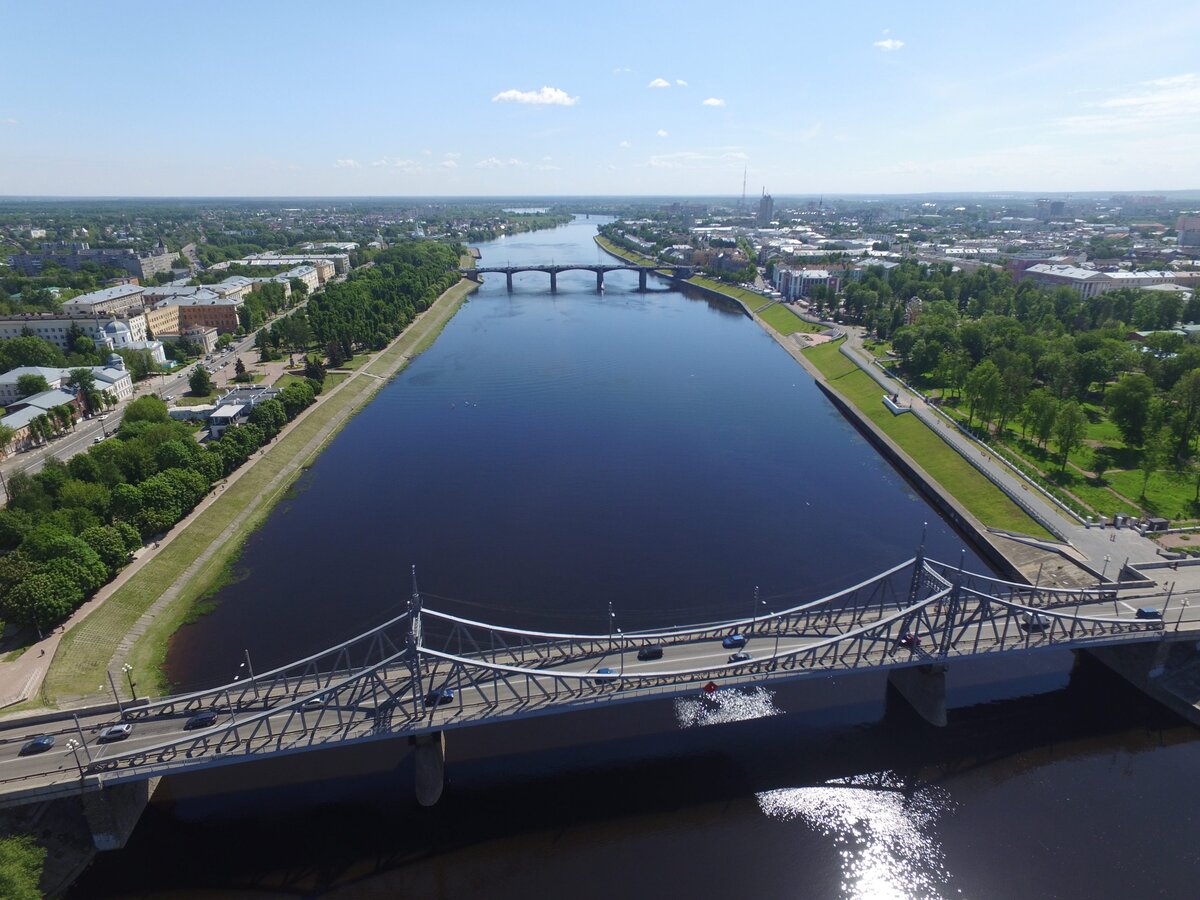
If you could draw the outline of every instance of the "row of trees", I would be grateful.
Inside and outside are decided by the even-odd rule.
[[[427,309],[438,296],[458,280],[457,268],[461,252],[461,247],[432,242],[403,242],[377,254],[372,267],[354,271],[346,281],[327,285],[323,291],[313,296],[307,305],[308,323],[314,338],[321,346],[336,342],[344,358],[352,356],[356,348],[381,349],[397,337],[418,313]]]
[[[127,562],[130,554],[149,536],[165,532],[196,506],[218,480],[230,474],[316,398],[312,384],[298,381],[285,388],[277,399],[263,401],[254,408],[247,424],[229,428],[220,439],[199,446],[189,425],[171,420],[164,402],[151,395],[131,402],[115,439],[96,445],[65,463],[51,458],[37,475],[15,474],[8,479],[8,504],[0,513],[0,618],[46,630],[64,619]]]

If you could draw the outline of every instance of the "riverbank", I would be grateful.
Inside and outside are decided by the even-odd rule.
[[[0,683],[18,687],[26,702],[6,711],[94,702],[108,693],[107,672],[129,664],[139,695],[164,693],[167,685],[160,671],[171,635],[184,623],[195,603],[207,594],[235,559],[246,537],[259,525],[293,482],[348,420],[410,359],[430,346],[468,294],[479,286],[466,278],[446,291],[387,348],[327,393],[289,425],[278,437],[219,486],[155,547],[144,548],[137,559],[74,615],[64,629],[0,669]]]

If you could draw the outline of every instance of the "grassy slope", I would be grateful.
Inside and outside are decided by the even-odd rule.
[[[882,391],[878,384],[839,351],[839,342],[831,342],[804,352],[808,359],[825,375],[829,385],[851,403],[899,446],[964,507],[985,525],[1045,538],[1053,537],[1043,527],[1031,518],[937,435],[912,414],[895,416],[881,403]]]

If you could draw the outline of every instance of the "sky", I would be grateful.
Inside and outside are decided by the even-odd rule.
[[[1087,0],[821,4],[810,2],[573,2],[337,3],[205,0],[199,3],[1,0],[0,196],[399,196],[728,195],[754,195],[1027,191],[1046,192],[1192,190],[1200,186],[1200,4]]]

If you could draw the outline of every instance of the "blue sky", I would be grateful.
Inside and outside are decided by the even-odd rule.
[[[0,195],[373,195],[738,194],[745,169],[750,194],[964,191],[1146,191],[1200,188],[1200,3],[1076,2],[814,4],[798,2],[497,2],[336,4],[300,2],[20,2],[0,0],[5,36],[0,75]]]

